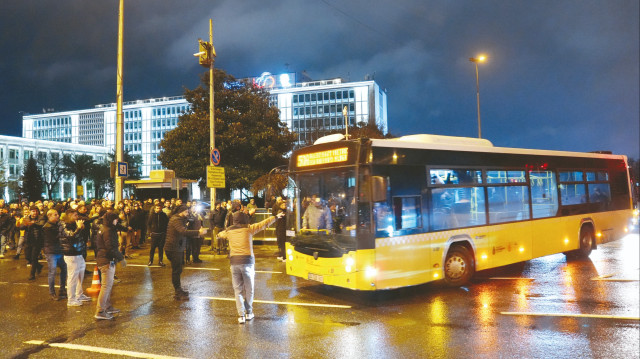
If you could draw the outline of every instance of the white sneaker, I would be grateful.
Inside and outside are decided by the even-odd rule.
[[[254,314],[252,313],[247,313],[245,317],[246,321],[249,321],[253,319],[254,318]]]
[[[78,301],[68,301],[67,306],[68,307],[73,307],[82,306],[82,303]]]
[[[244,316],[240,316],[239,318],[238,316],[238,323],[240,324],[244,324],[245,322],[245,318]]]
[[[93,300],[89,297],[83,294],[82,295],[78,297],[78,300],[82,302],[89,302]]]

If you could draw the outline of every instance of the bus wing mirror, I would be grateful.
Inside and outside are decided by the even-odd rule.
[[[387,200],[387,178],[380,176],[372,176],[372,198],[373,202],[381,202]]]

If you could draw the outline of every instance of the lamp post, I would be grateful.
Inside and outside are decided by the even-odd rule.
[[[122,81],[123,75],[122,69],[123,65],[123,22],[124,0],[120,0],[119,5],[118,37],[117,56],[117,94],[116,125],[116,140],[115,157],[116,166],[124,160],[123,153],[124,126],[123,123],[123,85]],[[122,200],[123,194],[123,186],[124,178],[118,175],[120,174],[116,170],[115,179],[115,204]]]
[[[479,85],[478,63],[482,63],[486,60],[486,56],[482,55],[479,56],[475,58],[469,58],[469,61],[473,62],[475,65],[476,79],[477,101],[477,109],[478,129],[478,138],[482,138],[481,133],[481,123],[480,108]]]

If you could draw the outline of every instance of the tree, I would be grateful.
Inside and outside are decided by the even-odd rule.
[[[5,187],[6,189],[8,185],[8,182],[6,177],[4,161],[0,156],[0,199],[4,198],[5,191]]]
[[[269,198],[273,195],[278,196],[283,196],[283,190],[287,187],[289,180],[287,166],[283,165],[273,169],[268,173],[263,175],[254,181],[251,188],[253,193],[257,193],[260,191],[265,191],[265,198]]]
[[[285,155],[291,151],[295,139],[284,123],[280,122],[278,109],[269,105],[268,92],[251,86],[223,86],[237,81],[221,69],[215,69],[215,143],[222,156],[221,166],[225,168],[227,189],[240,189],[249,188],[256,179],[273,168],[286,163]],[[177,176],[182,178],[197,179],[202,188],[206,182],[206,166],[210,163],[209,138],[209,78],[207,73],[201,77],[202,85],[194,90],[185,89],[185,97],[191,104],[191,112],[181,115],[177,128],[166,133],[161,143],[161,152],[158,157],[164,167],[174,170]]]
[[[95,163],[95,162],[92,156],[83,154],[79,155],[71,155],[65,154],[62,159],[63,167],[63,171],[65,175],[75,177],[77,185],[81,186],[84,181],[84,179],[89,177],[91,172],[92,167]]]
[[[101,193],[115,192],[115,182],[113,178],[111,178],[110,171],[110,162],[115,162],[116,155],[114,150],[109,155],[109,161],[107,161],[102,164],[98,164],[98,167],[93,168],[97,170],[96,175],[98,176],[94,178],[94,184],[97,190],[98,184],[96,180],[104,185],[104,191]],[[129,151],[125,150],[123,152],[123,161],[128,164],[128,175],[127,179],[131,179],[136,180],[141,178],[142,155],[132,155]],[[126,185],[122,188],[132,192],[135,187],[131,185]],[[105,178],[105,173],[109,177]],[[96,193],[96,198],[101,198],[97,195]],[[104,172],[106,168],[108,171]]]
[[[53,152],[48,155],[42,152],[37,155],[36,161],[41,171],[42,176],[41,177],[46,190],[47,197],[51,200],[54,188],[58,187],[65,173],[62,161],[62,156],[58,153]]]
[[[43,181],[39,170],[38,169],[36,161],[32,156],[27,161],[24,169],[23,174],[20,179],[22,183],[21,190],[25,197],[27,197],[29,201],[33,201],[40,200],[42,197]]]
[[[113,192],[114,182],[110,175],[110,162],[106,160],[102,162],[97,162],[93,164],[89,178],[94,184],[95,194],[95,198],[104,198],[104,195],[109,192]]]

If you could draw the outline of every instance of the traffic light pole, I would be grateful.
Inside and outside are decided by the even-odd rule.
[[[118,37],[117,56],[117,109],[116,132],[116,144],[115,148],[116,156],[116,167],[118,163],[123,162],[123,128],[123,86],[122,81],[123,73],[122,69],[123,65],[122,55],[123,49],[123,22],[124,0],[120,0],[119,7]],[[115,204],[122,200],[124,177],[119,176],[117,170],[114,177],[115,183]]]
[[[214,109],[214,63],[215,57],[213,49],[213,40],[212,19],[210,19],[209,44],[210,44],[209,53],[211,62],[209,66],[210,82],[209,86],[210,96],[209,110],[210,124],[210,146],[209,157],[211,157],[211,153],[215,148],[215,125],[214,118],[215,114]],[[211,193],[211,209],[215,208],[216,194],[216,188],[213,187],[210,189]],[[205,172],[205,178],[208,176]]]

